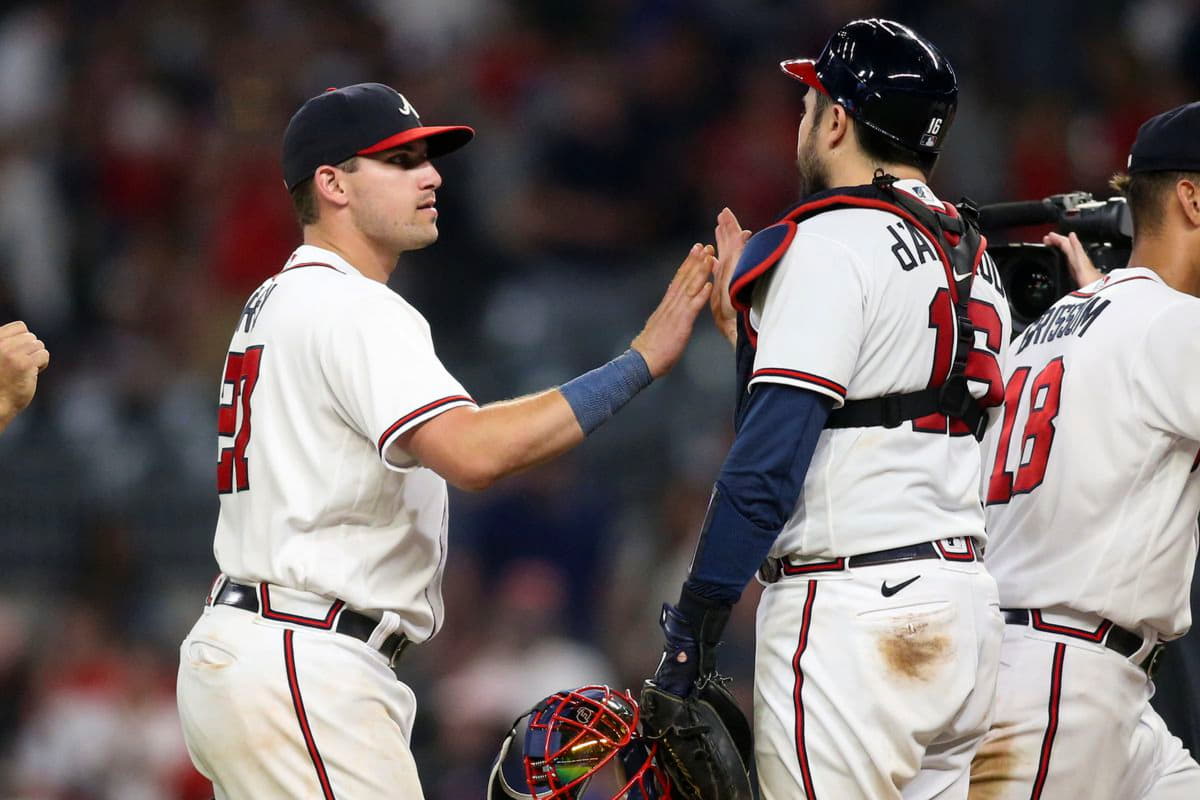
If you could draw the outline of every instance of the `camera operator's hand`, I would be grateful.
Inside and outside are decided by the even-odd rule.
[[[1095,267],[1075,233],[1070,233],[1067,237],[1057,233],[1049,233],[1042,238],[1045,245],[1058,248],[1065,255],[1073,279],[1078,287],[1082,287],[1102,278],[1102,273]]]

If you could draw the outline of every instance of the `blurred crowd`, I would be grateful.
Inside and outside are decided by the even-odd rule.
[[[960,74],[960,111],[933,185],[947,199],[1016,200],[1081,188],[1103,196],[1142,119],[1200,94],[1200,3],[1193,0],[967,0],[952,4],[910,0],[183,0],[9,0],[0,12],[0,320],[23,319],[48,343],[53,358],[34,403],[0,439],[0,798],[66,800],[189,800],[211,796],[184,753],[172,696],[178,644],[194,619],[216,569],[211,555],[218,377],[232,325],[249,290],[277,269],[299,239],[277,160],[282,126],[301,101],[329,87],[373,79],[399,87],[429,124],[466,122],[479,132],[474,144],[440,163],[440,242],[404,259],[392,283],[430,319],[441,358],[480,402],[498,400],[560,382],[622,351],[692,242],[710,240],[715,213],[728,204],[747,227],[760,227],[795,199],[793,168],[799,87],[779,74],[777,61],[816,54],[831,31],[850,18],[880,15],[907,22],[940,44]],[[683,363],[569,458],[478,495],[452,497],[446,631],[406,656],[400,671],[422,701],[413,743],[430,800],[478,798],[499,740],[516,714],[554,690],[600,681],[632,689],[656,666],[658,605],[678,592],[717,467],[731,436],[732,358],[724,341],[704,322]],[[738,608],[719,661],[749,707],[755,584]]]

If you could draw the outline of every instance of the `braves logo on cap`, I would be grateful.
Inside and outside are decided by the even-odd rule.
[[[396,95],[400,98],[401,104],[399,108],[400,112],[406,115],[410,115],[418,118],[419,116],[410,102],[403,94],[397,91]]]

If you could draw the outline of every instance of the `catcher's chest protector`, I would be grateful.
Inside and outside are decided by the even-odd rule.
[[[892,427],[936,410],[965,421],[979,439],[986,416],[967,391],[963,370],[975,335],[966,311],[974,276],[987,245],[974,222],[974,206],[965,201],[966,220],[951,206],[942,213],[892,186],[894,179],[884,174],[868,185],[833,189],[813,195],[784,214],[778,222],[754,235],[747,243],[728,288],[733,307],[738,311],[736,361],[738,391],[735,412],[735,430],[740,426],[750,399],[748,390],[757,350],[757,333],[749,318],[755,284],[772,270],[787,251],[798,230],[799,223],[818,214],[839,209],[858,208],[882,210],[898,216],[921,231],[931,241],[944,268],[955,311],[957,342],[953,362],[942,384],[921,391],[859,401],[847,400],[844,407],[833,412],[826,427],[853,427],[877,425]]]

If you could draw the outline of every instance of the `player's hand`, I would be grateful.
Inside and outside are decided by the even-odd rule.
[[[660,621],[665,637],[663,652],[658,668],[650,682],[659,689],[678,697],[686,697],[690,695],[700,674],[699,646],[691,624],[675,606],[663,604]]]
[[[1102,278],[1102,274],[1094,265],[1076,234],[1072,232],[1067,237],[1057,233],[1048,233],[1043,238],[1043,243],[1048,246],[1057,248],[1064,253],[1073,279],[1078,287],[1082,287]]]
[[[717,258],[714,273],[714,286],[709,301],[710,309],[716,327],[731,344],[735,346],[737,333],[736,312],[731,303],[729,292],[731,278],[746,243],[751,235],[751,231],[742,229],[734,213],[727,206],[718,214],[716,226],[714,230],[717,247]]]
[[[657,378],[668,372],[680,358],[690,337],[696,316],[708,300],[713,286],[710,279],[714,263],[712,251],[697,244],[691,250],[677,271],[658,306],[648,319],[643,329],[630,345],[642,355],[653,377]]]
[[[27,327],[24,322],[18,321],[0,326],[0,428],[7,424],[17,413],[29,405],[35,393],[38,375],[49,364],[49,353],[45,346]]]

